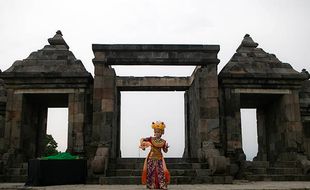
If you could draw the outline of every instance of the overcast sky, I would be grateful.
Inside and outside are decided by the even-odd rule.
[[[221,70],[235,52],[243,37],[247,32],[266,52],[273,53],[283,62],[290,63],[298,72],[305,68],[309,71],[310,13],[310,0],[221,0],[214,1],[202,0],[109,0],[93,0],[89,1],[69,0],[55,0],[51,1],[39,0],[6,0],[0,0],[0,52],[1,70],[3,71],[9,68],[15,60],[25,59],[32,52],[42,48],[47,44],[47,39],[53,36],[57,30],[61,30],[64,38],[77,58],[81,59],[87,70],[93,74],[94,69],[92,62],[93,55],[91,47],[92,43],[105,44],[112,44],[116,43],[127,44],[216,44],[220,45],[219,59],[221,60],[218,69]],[[121,75],[144,76],[148,75],[163,76],[187,76],[192,73],[193,67],[178,68],[172,67],[154,67],[150,68],[142,67],[116,67],[116,74]],[[183,116],[177,117],[170,115],[164,118],[156,118],[152,119],[148,117],[150,113],[144,112],[144,116],[150,120],[166,120],[173,125],[184,125]],[[140,127],[150,127],[140,120],[140,116],[129,116],[138,122]],[[145,101],[149,97],[151,101],[156,99],[150,94],[144,96]],[[175,141],[174,137],[164,136],[169,141]],[[129,94],[124,93],[125,101],[129,99]],[[138,152],[134,144],[131,152]],[[125,107],[121,109],[133,110],[133,107]],[[183,93],[172,95],[182,97]],[[174,110],[173,113],[182,113],[178,110]],[[124,123],[122,127],[131,127]],[[166,94],[164,99],[170,100]],[[154,110],[159,106],[154,104]],[[180,149],[172,146],[171,149]],[[177,157],[183,153],[177,153]],[[150,129],[149,135],[153,134]]]

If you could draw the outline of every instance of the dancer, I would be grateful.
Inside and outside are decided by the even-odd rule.
[[[144,163],[142,175],[142,184],[146,185],[148,189],[167,189],[167,185],[170,181],[170,175],[165,163],[161,149],[166,153],[169,147],[166,141],[160,137],[164,134],[165,125],[164,122],[157,121],[152,123],[152,127],[154,130],[154,137],[142,138],[141,137],[139,149],[140,147],[143,151],[148,147],[152,147]]]

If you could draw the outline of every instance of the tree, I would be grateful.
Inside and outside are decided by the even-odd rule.
[[[53,135],[46,134],[46,136],[44,142],[45,148],[42,156],[44,156],[44,157],[58,154],[60,152],[57,149],[58,146],[57,143],[52,136]]]

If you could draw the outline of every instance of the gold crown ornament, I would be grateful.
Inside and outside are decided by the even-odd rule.
[[[157,122],[152,122],[152,123],[151,127],[155,130],[153,131],[157,131],[161,133],[162,134],[164,134],[164,131],[165,127],[166,127],[164,122],[160,121],[155,121]]]

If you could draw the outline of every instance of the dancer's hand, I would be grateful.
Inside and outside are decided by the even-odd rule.
[[[139,146],[139,148],[141,148],[144,152],[145,148],[144,146],[143,146]]]
[[[145,142],[142,142],[139,147],[140,148],[144,151],[145,150],[147,146]]]
[[[169,147],[168,143],[166,143],[165,147],[168,149],[170,146]]]

